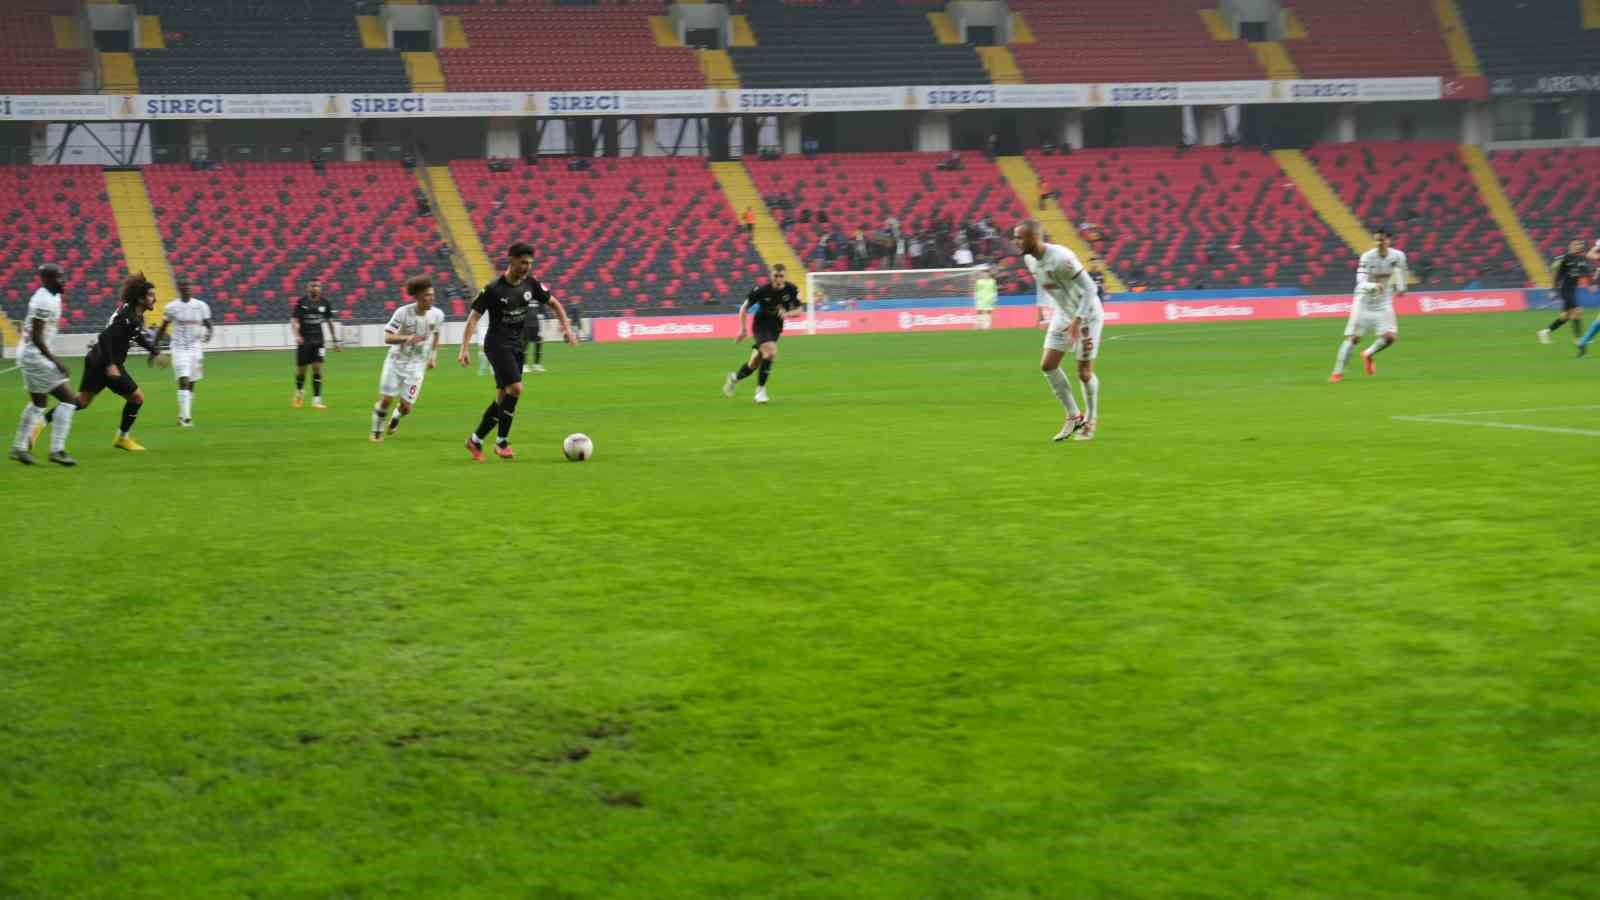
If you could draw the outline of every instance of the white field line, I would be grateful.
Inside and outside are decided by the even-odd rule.
[[[1600,437],[1600,430],[1553,426],[1531,425],[1513,422],[1491,421],[1464,417],[1495,415],[1516,415],[1541,412],[1572,411],[1591,411],[1600,409],[1600,404],[1577,406],[1539,407],[1438,413],[1391,417],[1396,421],[1490,428],[1596,437]]]

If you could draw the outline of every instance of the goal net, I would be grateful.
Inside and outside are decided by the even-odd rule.
[[[928,307],[972,308],[975,303],[976,281],[989,269],[986,265],[966,268],[811,272],[806,275],[806,294],[808,317],[814,321],[818,311]]]

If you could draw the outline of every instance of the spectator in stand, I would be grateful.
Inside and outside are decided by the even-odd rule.
[[[753,234],[755,219],[752,208],[747,206],[742,215],[741,220],[746,234]]]
[[[852,266],[858,269],[865,267],[868,257],[868,251],[866,237],[863,229],[858,227],[852,236],[851,240]]]
[[[918,232],[909,241],[907,250],[910,264],[912,268],[922,268],[925,252],[924,234]]]
[[[953,261],[957,267],[967,268],[973,266],[974,262],[974,256],[969,244],[962,242],[956,249],[953,255]]]
[[[997,133],[991,131],[988,135],[985,142],[985,149],[987,157],[991,160],[997,159],[999,152],[999,138]]]

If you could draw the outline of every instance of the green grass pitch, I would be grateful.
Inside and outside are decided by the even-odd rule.
[[[1061,415],[1037,369],[1037,331],[786,340],[766,407],[719,397],[720,379],[746,351],[726,341],[552,348],[518,411],[516,462],[470,463],[459,444],[490,396],[490,380],[448,364],[430,375],[416,412],[389,443],[365,442],[380,356],[373,348],[329,356],[329,412],[290,409],[290,354],[211,354],[190,431],[177,429],[170,372],[133,367],[151,397],[135,433],[151,450],[135,458],[110,449],[119,401],[107,395],[75,421],[76,470],[4,464],[7,565],[0,619],[0,897],[1068,898],[1600,897],[1600,620],[1592,462],[1600,446],[1600,363],[1532,340],[1548,313],[1411,319],[1375,377],[1325,384],[1339,321],[1111,329],[1102,355],[1103,428],[1092,444],[1051,445]],[[23,399],[17,374],[0,376],[0,419],[8,437]],[[596,459],[569,465],[558,446],[574,430],[594,436]]]

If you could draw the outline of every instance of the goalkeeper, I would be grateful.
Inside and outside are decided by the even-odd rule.
[[[998,297],[998,287],[990,268],[984,267],[974,285],[974,293],[977,316],[977,329],[982,330],[989,330],[992,326],[992,312],[996,305]]]

